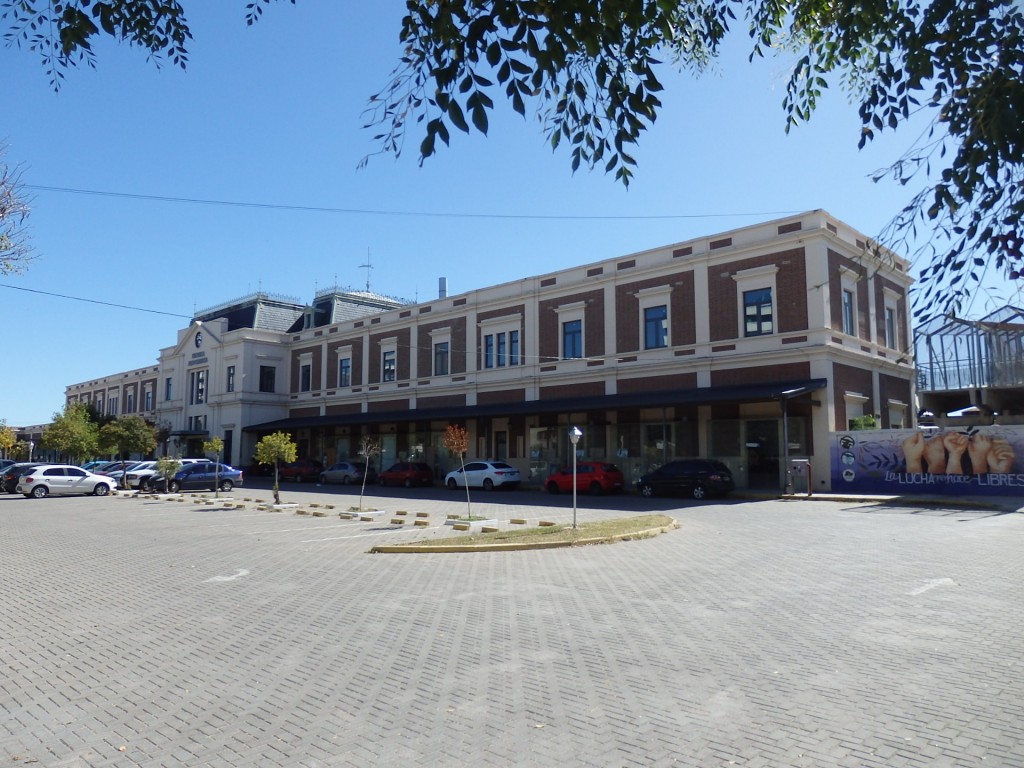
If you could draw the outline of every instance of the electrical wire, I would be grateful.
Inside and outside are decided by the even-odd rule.
[[[626,215],[568,215],[475,213],[461,213],[348,208],[321,206],[309,206],[153,195],[39,185],[22,185],[27,190],[121,198],[147,201],[305,212],[377,216],[484,219],[527,220],[661,220],[783,216],[801,212],[796,210],[729,213],[690,214]]]
[[[187,319],[191,319],[190,315],[169,312],[98,300],[45,291],[18,286],[0,283],[0,287],[54,297],[107,306],[124,309]]]

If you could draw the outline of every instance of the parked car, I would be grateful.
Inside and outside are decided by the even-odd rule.
[[[49,495],[93,494],[99,496],[107,495],[115,489],[117,482],[106,476],[93,473],[74,465],[41,465],[22,475],[16,487],[17,492],[31,498],[43,498]]]
[[[319,480],[321,484],[339,483],[343,484],[362,483],[364,474],[366,470],[366,464],[362,462],[342,461],[334,464],[320,473]],[[371,469],[367,482],[375,482],[375,472]]]
[[[108,460],[92,460],[80,465],[82,469],[95,472],[97,468],[103,465],[109,464],[111,462]]]
[[[0,471],[1,471],[12,465],[17,462],[15,460],[7,459],[0,459]]]
[[[21,476],[29,472],[36,467],[45,463],[43,462],[20,462],[11,465],[0,471],[0,483],[2,483],[2,490],[6,493],[15,493],[18,482]]]
[[[124,460],[113,461],[107,462],[99,466],[87,471],[109,476],[113,473],[123,471],[137,462]]]
[[[702,499],[710,495],[723,496],[734,490],[735,486],[732,474],[728,467],[720,461],[708,459],[687,459],[671,461],[650,473],[643,475],[635,485],[641,494],[648,497],[660,494],[671,494],[686,493],[697,499]]]
[[[415,486],[431,486],[434,481],[434,474],[432,469],[428,464],[420,462],[398,462],[379,474],[379,485],[402,485],[407,488]]]
[[[489,491],[499,487],[504,488],[510,488],[517,487],[521,481],[521,475],[519,470],[503,461],[473,460],[461,467],[448,473],[445,477],[445,486],[451,490],[461,487],[479,487]]]
[[[314,482],[319,479],[320,475],[324,470],[323,464],[315,459],[307,459],[302,459],[283,465],[279,471],[279,479],[283,481],[286,480],[293,480],[296,482]]]
[[[613,464],[601,462],[588,462],[577,462],[576,471],[576,491],[586,491],[594,495],[622,491],[625,483],[624,476],[621,470]],[[570,466],[550,475],[545,482],[544,486],[549,493],[556,494],[560,492],[572,493],[573,487],[573,471]]]
[[[151,490],[151,481],[157,473],[157,460],[152,460],[154,461],[141,463],[150,466],[143,466],[139,465],[128,470],[128,486],[144,492]],[[206,459],[192,458],[181,458],[177,460],[183,465],[207,461]]]
[[[165,478],[152,476],[149,481],[149,486],[155,490],[165,490],[174,493],[184,490],[212,490],[231,491],[234,487],[243,485],[243,472],[227,465],[206,461],[197,461],[183,466],[169,481]]]

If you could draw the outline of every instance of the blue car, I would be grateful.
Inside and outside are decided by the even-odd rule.
[[[211,490],[218,489],[225,492],[243,484],[243,475],[242,471],[229,466],[212,462],[196,462],[183,466],[166,484],[167,492],[176,493],[183,490]],[[154,479],[150,482],[151,486],[157,487],[164,484],[164,478]]]

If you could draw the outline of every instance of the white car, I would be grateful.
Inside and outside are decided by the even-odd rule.
[[[450,491],[460,487],[479,487],[489,491],[499,487],[506,488],[515,488],[521,483],[521,474],[519,470],[503,461],[479,460],[474,460],[465,464],[464,469],[461,467],[448,473],[445,478],[445,485]]]
[[[27,474],[19,478],[16,491],[30,498],[44,498],[49,495],[91,494],[104,497],[116,488],[116,481],[109,477],[92,473],[79,467],[71,465],[47,465],[34,468]]]

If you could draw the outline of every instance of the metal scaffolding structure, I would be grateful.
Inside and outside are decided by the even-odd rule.
[[[971,389],[1020,387],[1024,386],[1024,308],[1006,306],[979,320],[972,321],[945,317],[935,318],[918,327],[915,332],[915,359],[918,372],[917,387],[920,393]]]

